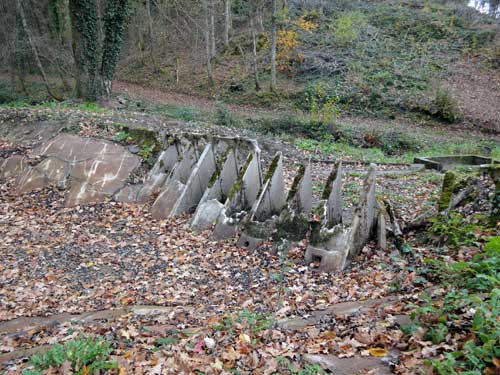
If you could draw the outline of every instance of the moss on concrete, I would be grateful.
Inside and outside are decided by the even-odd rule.
[[[282,211],[276,225],[276,231],[273,237],[276,242],[276,240],[287,239],[293,241],[299,241],[305,238],[310,228],[309,222],[307,217],[305,214],[301,214],[295,215],[291,210],[287,209]]]
[[[290,190],[288,194],[287,201],[288,202],[292,200],[296,195],[299,188],[299,186],[302,180],[305,173],[306,168],[304,165],[300,165],[299,169],[294,179]]]

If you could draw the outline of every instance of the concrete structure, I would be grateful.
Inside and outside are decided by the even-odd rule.
[[[152,202],[151,211],[153,218],[160,220],[183,214],[194,214],[189,224],[194,230],[213,229],[213,236],[219,239],[236,238],[240,246],[254,248],[271,239],[284,246],[310,238],[305,257],[307,263],[318,260],[325,271],[340,271],[356,256],[369,240],[377,238],[381,247],[387,248],[386,229],[390,220],[375,198],[375,173],[372,167],[365,180],[359,204],[354,211],[353,222],[348,224],[343,221],[342,162],[335,164],[326,182],[319,204],[313,210],[313,193],[310,163],[300,166],[290,189],[286,192],[281,153],[276,153],[263,177],[258,144],[253,140],[192,134],[154,136],[161,146],[153,168],[141,178],[136,172],[141,162],[140,158],[128,151],[138,148],[120,146],[111,142],[62,133],[35,150],[36,159],[13,155],[0,161],[0,178],[15,178],[19,194],[51,185],[67,191],[67,206],[101,202],[107,199],[144,205]]]
[[[341,204],[341,200],[329,199],[318,207],[324,213],[320,222],[313,223],[311,240],[306,250],[305,259],[306,263],[318,261],[323,271],[340,271],[348,264],[375,235],[379,219],[383,219],[379,215],[378,204],[375,197],[375,170],[372,165],[364,181],[362,193],[359,204],[355,209],[353,220],[349,226],[329,218],[339,218],[339,214],[333,216],[330,212],[335,212],[335,206]],[[338,188],[338,181],[335,182],[341,172],[341,164],[339,163],[332,172],[325,188],[325,192],[329,192],[328,196],[331,197],[334,188]],[[385,228],[385,224],[379,223],[380,228]],[[335,192],[336,197],[340,196]],[[327,196],[324,192],[323,197]]]

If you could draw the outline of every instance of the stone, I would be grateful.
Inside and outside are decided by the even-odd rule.
[[[32,167],[28,167],[16,180],[16,186],[17,184],[16,193],[21,194],[43,188],[49,185],[49,181],[46,175],[42,172]]]
[[[43,160],[37,165],[24,169],[17,180],[18,192],[23,193],[50,185],[54,185],[62,189],[71,186],[65,201],[66,206],[101,202],[112,196],[122,188],[130,174],[139,166],[141,159],[137,156],[133,155],[120,146],[107,141],[88,138],[84,138],[69,134],[61,134],[34,150],[34,155],[39,157]],[[5,170],[13,170],[11,166]],[[16,165],[23,163],[18,161]]]
[[[142,187],[142,185],[132,185],[130,186],[126,186],[119,191],[114,195],[114,200],[118,202],[129,203],[133,203],[137,202],[137,197],[138,193]]]
[[[25,170],[26,170],[27,166],[26,160],[24,156],[18,155],[14,155],[5,159],[0,165],[0,177],[5,178],[9,178],[16,177]]]
[[[369,370],[371,375],[387,375],[393,373],[385,360],[384,362],[381,358],[373,357],[363,357],[359,356],[350,358],[341,358],[331,355],[305,354],[303,358],[305,362],[314,365],[318,365],[324,369],[327,370],[336,375],[351,375],[359,373],[367,373],[364,371]]]

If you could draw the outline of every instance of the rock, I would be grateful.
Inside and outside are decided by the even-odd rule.
[[[14,177],[21,173],[21,172],[27,168],[27,165],[25,157],[20,155],[13,155],[4,160],[0,165],[0,177],[5,178],[9,178]]]
[[[127,150],[133,154],[138,154],[140,150],[140,148],[136,145],[129,145],[127,149],[129,149]]]
[[[107,141],[81,137],[68,134],[62,134],[34,150],[34,156],[43,159],[40,163],[34,166],[28,166],[24,158],[17,156],[10,157],[2,163],[1,170],[3,176],[12,176],[17,174],[17,189],[20,194],[51,185],[63,189],[70,185],[70,189],[66,197],[66,206],[101,202],[112,196],[122,188],[130,174],[140,165],[141,158],[130,153],[121,146]]]

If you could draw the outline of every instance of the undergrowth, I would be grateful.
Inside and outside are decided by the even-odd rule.
[[[424,303],[416,308],[412,314],[413,323],[403,329],[408,334],[412,334],[437,346],[437,357],[428,361],[436,373],[444,375],[465,374],[477,375],[498,373],[500,354],[500,236],[489,238],[483,248],[468,260],[457,262],[433,259],[428,262],[432,269],[431,276],[438,279],[443,291],[437,296],[423,296]]]
[[[32,356],[28,363],[30,368],[23,371],[23,375],[41,375],[46,373],[50,369],[56,369],[67,363],[70,367],[71,373],[78,375],[99,373],[101,371],[117,368],[117,364],[109,359],[112,350],[109,343],[100,337],[80,337],[63,344],[56,344],[48,352]]]

